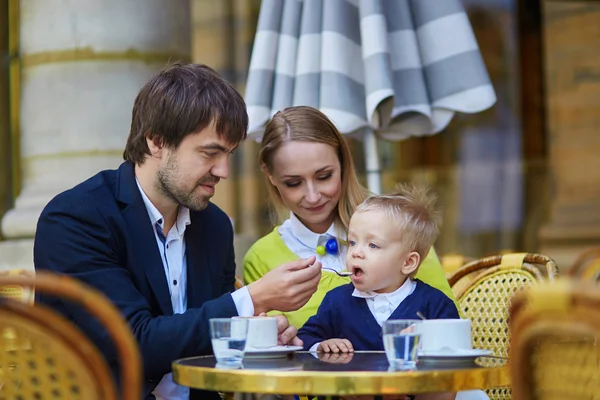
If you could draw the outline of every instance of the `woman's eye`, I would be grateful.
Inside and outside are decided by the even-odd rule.
[[[318,179],[323,181],[326,180],[330,179],[332,177],[332,173],[329,173],[325,175],[319,177]]]
[[[300,182],[286,182],[284,183],[286,187],[296,187],[300,185]]]

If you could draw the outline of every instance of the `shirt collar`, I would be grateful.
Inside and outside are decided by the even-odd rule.
[[[332,237],[336,237],[336,226],[335,222],[331,224],[327,231],[323,234],[318,234],[313,232],[304,225],[293,212],[290,212],[290,220],[291,228],[293,235],[305,245],[311,248],[316,249],[319,244],[319,238],[322,236],[327,235]]]
[[[416,282],[409,278],[408,277],[401,287],[390,293],[378,293],[370,291],[366,292],[362,292],[355,288],[352,294],[353,297],[356,297],[368,299],[378,297],[385,297],[394,308],[398,307],[401,302],[407,297],[411,294],[416,286]]]
[[[164,228],[164,219],[161,213],[154,205],[150,200],[145,193],[136,176],[136,183],[142,197],[145,206],[151,221],[153,228],[158,221],[160,228]],[[185,230],[186,226],[191,223],[190,210],[187,208],[179,205],[178,210],[178,214],[175,226],[179,234],[182,235]]]

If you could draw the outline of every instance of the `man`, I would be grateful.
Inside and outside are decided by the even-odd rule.
[[[170,372],[172,361],[179,358],[211,353],[208,319],[216,317],[250,316],[276,309],[285,311],[297,309],[306,303],[318,286],[321,265],[313,257],[281,265],[262,279],[234,292],[234,265],[233,231],[228,217],[217,207],[209,202],[219,181],[229,176],[228,158],[246,136],[248,120],[244,101],[234,88],[206,66],[176,64],[166,68],[150,79],[138,94],[133,108],[131,129],[124,153],[125,162],[116,170],[104,171],[53,199],[41,214],[36,232],[34,258],[36,268],[69,275],[103,291],[121,311],[138,341],[143,360],[145,382],[144,397],[162,399],[217,398],[215,393],[192,392],[173,383]],[[42,301],[57,309],[77,324],[102,350],[115,374],[118,369],[116,355],[107,336],[89,316],[66,303],[43,297]],[[283,317],[279,322],[281,343],[297,343],[296,332]]]

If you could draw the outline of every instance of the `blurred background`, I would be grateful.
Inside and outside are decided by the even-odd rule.
[[[600,1],[500,0],[462,0],[498,99],[494,106],[478,114],[457,114],[443,131],[435,135],[391,142],[378,139],[382,192],[391,189],[397,182],[410,181],[431,185],[439,195],[444,211],[444,226],[436,247],[439,255],[459,254],[474,258],[497,253],[519,251],[542,253],[553,257],[564,271],[584,249],[600,245],[600,20]],[[46,203],[56,194],[77,184],[102,169],[118,167],[128,133],[133,100],[146,79],[170,61],[207,63],[244,93],[261,0],[20,0],[0,0],[0,269],[33,267],[32,247],[37,217]],[[257,163],[258,142],[248,139],[232,159],[232,178],[221,182],[213,200],[230,215],[235,227],[238,265],[249,245],[272,228],[264,181]],[[364,143],[355,137],[349,137],[361,178],[366,184]]]

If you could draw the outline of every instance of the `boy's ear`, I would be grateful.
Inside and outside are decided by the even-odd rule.
[[[405,259],[405,260],[402,267],[402,273],[405,275],[412,275],[417,269],[420,263],[420,255],[415,251],[409,253]]]

